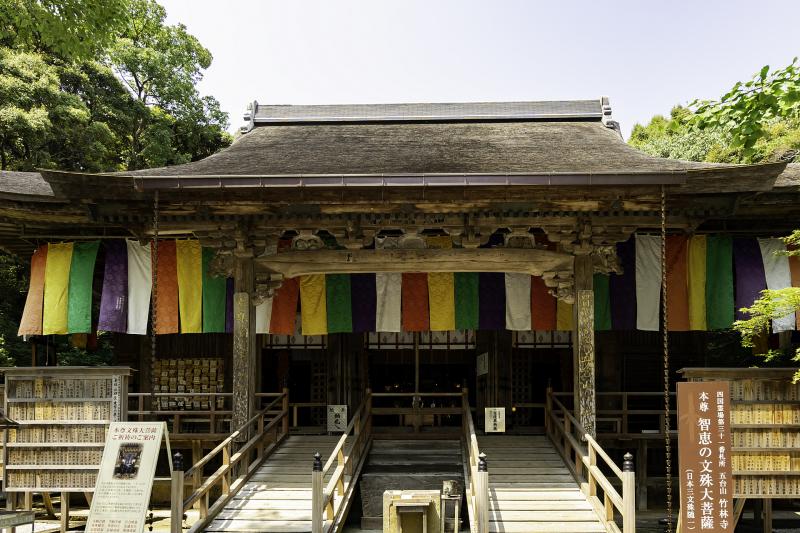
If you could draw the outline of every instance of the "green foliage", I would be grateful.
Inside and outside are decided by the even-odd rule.
[[[113,42],[119,27],[125,24],[129,16],[129,0],[1,0],[0,5],[0,43],[5,46],[17,46],[66,59],[87,59],[95,56]]]
[[[213,97],[200,95],[195,87],[212,61],[212,54],[182,25],[167,26],[165,9],[152,0],[0,0],[0,167],[10,170],[53,168],[91,172],[115,171],[182,163],[209,156],[232,141],[226,130],[228,118]],[[16,336],[27,285],[26,270],[16,259],[0,253],[0,364],[30,365],[31,345]],[[59,364],[110,364],[113,355],[109,337],[100,337],[98,350],[88,351],[70,345],[68,337],[46,337],[47,351],[56,355]]]
[[[691,106],[695,113],[691,123],[698,128],[725,131],[730,137],[730,146],[736,149],[741,149],[744,160],[749,161],[754,159],[758,152],[756,145],[766,137],[768,131],[776,122],[787,121],[795,123],[800,116],[800,66],[795,58],[791,64],[781,69],[770,71],[769,66],[764,66],[759,73],[747,82],[737,82],[732,89],[716,101],[694,101]]]
[[[206,157],[232,142],[226,131],[227,117],[213,97],[201,98],[195,86],[202,78],[202,73],[211,63],[213,55],[182,25],[165,25],[166,11],[153,0],[133,0],[130,22],[109,52],[110,61],[119,76],[139,104],[151,110],[150,114],[138,113],[130,125],[127,164],[128,168],[142,168],[181,163]]]

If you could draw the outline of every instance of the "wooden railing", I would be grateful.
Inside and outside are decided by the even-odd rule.
[[[475,533],[488,533],[489,499],[488,472],[486,466],[485,456],[480,452],[468,397],[468,392],[465,388],[463,392],[462,406],[463,418],[463,437],[465,452],[468,461],[468,472],[469,478],[465,484],[465,489],[470,522],[470,532]]]
[[[581,425],[552,392],[548,387],[546,407],[546,430],[547,434],[565,461],[607,531],[621,533],[615,521],[615,510],[621,517],[623,526],[622,533],[635,533],[635,475],[633,469],[632,454],[626,453],[622,470],[618,467],[591,435],[587,433]],[[605,469],[618,478],[622,487],[622,493],[617,491],[601,467]],[[598,495],[598,488],[602,493],[602,501]]]
[[[168,421],[170,438],[174,440],[186,436],[198,439],[206,438],[210,439],[221,438],[230,433],[232,393],[157,393],[128,393],[129,402],[128,419],[132,421]]]
[[[629,392],[595,392],[597,401],[596,416],[598,427],[597,436],[600,439],[606,438],[663,439],[664,419],[665,415],[663,403],[664,392],[642,392],[633,391]],[[558,398],[569,407],[568,401],[573,398],[573,392],[553,392],[553,396]],[[670,408],[669,413],[671,417],[676,417],[675,392],[669,392]],[[677,427],[673,418],[672,428]]]
[[[140,393],[128,393],[129,402],[128,417],[129,421],[166,421],[168,425],[171,439],[221,440],[231,433],[232,406],[231,408],[233,394],[229,392],[203,393],[184,392],[180,393]],[[323,409],[327,406],[325,402],[290,402],[291,427],[298,427],[299,414],[302,410]],[[278,393],[256,393],[255,395],[262,406],[274,399]]]
[[[288,434],[288,419],[289,413],[288,390],[284,389],[282,393],[274,393],[275,398],[264,409],[260,411],[187,470],[183,472],[179,463],[172,476],[171,500],[171,533],[182,533],[182,517],[193,505],[198,504],[199,510],[199,520],[190,528],[189,533],[202,531],[259,466],[264,459]],[[204,480],[202,475],[204,467],[219,458],[222,464],[209,476]],[[192,490],[188,497],[184,499],[184,490],[187,478],[191,481],[190,485]],[[211,493],[219,488],[220,494],[215,501],[211,503]]]
[[[425,421],[430,419],[433,425],[443,425],[442,421],[449,416],[462,416],[461,398],[463,393],[459,392],[450,393],[446,392],[426,393],[372,393],[373,403],[372,416],[399,416],[400,426],[412,425],[415,433],[420,432],[423,425],[430,425]],[[426,400],[430,403],[443,403],[449,400],[453,405],[425,406]],[[457,433],[459,425],[455,425],[452,429]],[[395,404],[390,406],[384,405],[391,402]]]
[[[345,513],[359,474],[368,453],[371,442],[371,409],[372,395],[368,388],[364,400],[357,410],[323,466],[321,457],[317,454],[312,469],[312,533],[319,533],[338,530],[337,526],[342,524],[345,518]],[[333,467],[333,472],[327,483],[323,487],[324,479]]]

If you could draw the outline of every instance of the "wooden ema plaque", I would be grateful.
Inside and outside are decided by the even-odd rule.
[[[729,382],[723,381],[677,383],[678,429],[678,444],[680,475],[681,532],[699,531],[719,533],[733,531],[735,526],[733,504],[734,489],[731,465],[730,390]]]

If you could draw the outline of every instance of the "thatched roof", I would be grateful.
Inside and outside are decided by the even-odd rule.
[[[548,174],[552,173],[591,174],[669,173],[694,168],[705,168],[709,165],[653,157],[628,146],[614,129],[607,127],[599,120],[589,121],[537,121],[402,123],[352,123],[260,126],[243,135],[230,147],[202,160],[186,164],[129,173],[138,176],[249,176],[386,174],[397,175],[432,174],[501,174],[505,173]]]

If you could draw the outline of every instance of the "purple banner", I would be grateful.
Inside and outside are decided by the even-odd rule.
[[[124,240],[113,240],[104,242],[105,258],[105,264],[102,294],[97,329],[101,331],[119,332],[123,333],[127,332],[127,298],[128,282],[127,259],[127,246]]]
[[[506,303],[505,284],[505,277],[504,273],[487,273],[481,272],[479,276],[479,328],[487,330],[500,330],[505,329],[505,307]]]
[[[352,320],[353,332],[371,332],[376,330],[376,283],[374,274],[351,274],[351,292]]]
[[[748,319],[749,315],[740,312],[739,309],[752,306],[754,300],[758,299],[761,291],[767,288],[765,274],[761,252],[758,242],[755,238],[735,238],[733,243],[734,266],[735,272],[735,297],[736,319]]]
[[[612,326],[613,330],[635,330],[637,313],[636,301],[635,254],[635,240],[632,236],[628,241],[616,245],[620,264],[623,270],[623,274],[610,274],[609,279]]]

